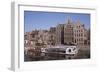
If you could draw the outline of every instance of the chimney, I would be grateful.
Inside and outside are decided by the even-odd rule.
[[[84,27],[84,23],[82,26]]]

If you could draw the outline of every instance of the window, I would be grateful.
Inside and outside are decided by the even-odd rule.
[[[78,39],[77,40],[78,42]]]
[[[75,38],[75,42],[76,44],[76,40]]]
[[[82,36],[83,36],[82,32],[81,35]]]
[[[71,52],[71,49],[69,49],[68,52]]]
[[[75,36],[76,38],[76,33]]]
[[[83,36],[86,37],[86,34]]]
[[[80,33],[79,36],[80,38]]]
[[[82,37],[81,40],[82,41],[83,41]]]
[[[81,32],[83,32],[82,29]]]
[[[35,34],[34,35],[33,33],[32,38],[35,38]]]

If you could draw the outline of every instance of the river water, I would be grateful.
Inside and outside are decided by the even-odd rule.
[[[90,51],[89,50],[85,50],[85,51],[80,50],[76,55],[69,55],[56,53],[35,53],[31,55],[25,55],[24,53],[24,60],[25,62],[32,61],[41,61],[54,60],[65,60],[78,59],[89,59],[90,57]]]

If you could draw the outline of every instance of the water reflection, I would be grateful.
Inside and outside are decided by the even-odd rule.
[[[90,58],[90,50],[79,50],[79,52],[77,54],[73,55],[64,54],[54,53],[49,53],[35,52],[30,52],[26,55],[25,53],[24,55],[24,61],[38,61],[51,60],[63,60],[76,59],[85,59]]]

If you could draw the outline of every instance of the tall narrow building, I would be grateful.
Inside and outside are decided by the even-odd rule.
[[[87,30],[84,25],[79,22],[81,21],[77,21],[74,25],[74,29],[73,27],[74,33],[74,43],[77,45],[83,45],[87,43]]]
[[[58,45],[64,44],[64,24],[58,24],[56,28],[56,45],[57,45],[60,44]]]
[[[74,35],[73,34],[73,24],[69,18],[68,20],[64,27],[64,44],[73,44]]]
[[[49,35],[48,33],[49,37],[49,44],[54,46],[56,41],[55,37],[56,39],[56,27],[51,27],[49,31]]]

